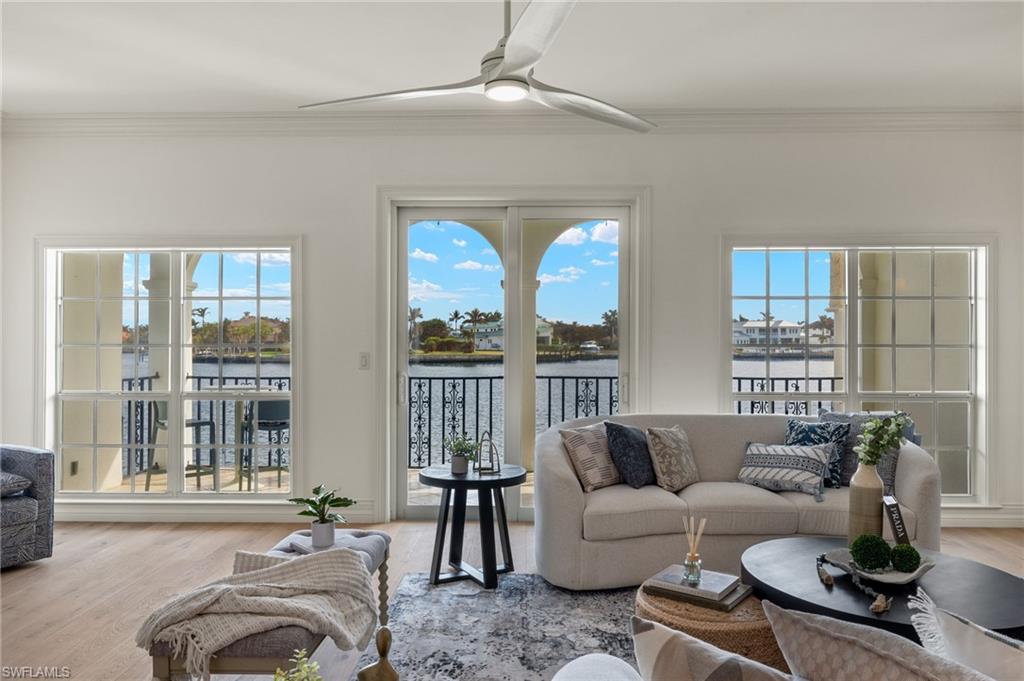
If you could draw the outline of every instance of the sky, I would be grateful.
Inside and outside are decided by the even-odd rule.
[[[768,311],[775,319],[796,322],[807,321],[807,314],[803,300],[775,300],[774,296],[820,296],[810,300],[810,321],[817,320],[825,311],[830,293],[830,251],[774,250],[736,250],[733,254],[733,319],[741,315],[749,319],[759,319],[767,304],[772,308]],[[766,296],[766,285],[770,285],[770,292],[773,299],[768,304],[763,300],[738,300],[734,296]],[[766,283],[766,272],[770,270],[771,281]]]
[[[464,312],[474,308],[489,312],[497,310],[504,312],[502,284],[503,272],[501,261],[491,244],[476,230],[454,221],[427,221],[410,224],[408,240],[409,305],[423,309],[423,319],[440,318],[446,320],[454,309]],[[541,284],[537,299],[537,312],[546,319],[599,325],[603,311],[618,308],[618,223],[614,221],[586,221],[573,226],[557,238],[542,258],[537,274]]]

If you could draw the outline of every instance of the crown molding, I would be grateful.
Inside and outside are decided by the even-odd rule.
[[[286,112],[276,113],[89,114],[2,115],[3,137],[155,137],[186,136],[321,137],[391,135],[632,135],[637,134],[583,118],[553,112],[523,113],[447,112],[378,113],[374,114]],[[764,133],[1004,131],[1024,131],[1024,110],[892,110],[666,110],[641,113],[659,126],[649,134]]]

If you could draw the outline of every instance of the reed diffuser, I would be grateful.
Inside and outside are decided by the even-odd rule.
[[[702,563],[698,549],[700,541],[706,525],[706,518],[702,518],[698,526],[694,516],[690,516],[687,520],[684,516],[684,526],[688,547],[688,552],[683,563],[683,576],[686,583],[691,586],[698,586],[701,580]]]

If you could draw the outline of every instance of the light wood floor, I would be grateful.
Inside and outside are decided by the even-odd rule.
[[[0,576],[0,657],[2,665],[70,666],[73,681],[141,681],[149,678],[149,657],[132,643],[135,632],[144,617],[169,596],[228,573],[236,549],[264,551],[293,528],[283,524],[169,524],[57,523],[53,558],[4,571]],[[1024,529],[962,529],[944,530],[942,551],[973,558],[1018,575],[1024,575]],[[433,522],[396,522],[366,527],[388,531],[393,538],[390,578],[392,593],[406,572],[428,571],[434,532]],[[517,571],[534,572],[533,525],[515,523],[510,529]],[[478,565],[477,528],[467,527],[466,559]]]

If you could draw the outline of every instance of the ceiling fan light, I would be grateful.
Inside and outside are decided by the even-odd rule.
[[[526,98],[529,94],[529,86],[523,81],[512,79],[496,79],[485,84],[484,92],[487,97],[493,101],[506,102],[518,101]]]

